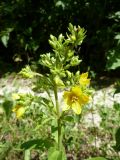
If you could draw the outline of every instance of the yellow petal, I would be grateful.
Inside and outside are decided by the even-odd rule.
[[[16,112],[20,106],[18,105],[17,105],[11,110],[14,112]]]
[[[87,79],[88,75],[88,72],[84,73],[82,73],[80,77],[83,78]]]
[[[65,91],[63,96],[64,100],[67,105],[71,106],[72,100],[72,92],[66,91]]]
[[[72,104],[72,110],[77,114],[81,114],[81,110],[82,110],[81,106],[77,101],[73,103]]]
[[[70,109],[70,106],[66,104],[64,104],[62,108],[62,111],[66,111]]]
[[[16,112],[16,117],[19,118],[25,113],[25,107],[20,107]]]
[[[80,85],[85,86],[90,84],[90,79],[86,79],[88,78],[88,72],[84,73],[80,75],[80,80],[79,81]]]
[[[13,109],[12,111],[16,113],[16,117],[19,118],[23,115],[25,111],[25,107],[24,107],[20,105],[16,105]]]
[[[84,94],[82,98],[83,98],[83,103],[85,103],[83,104],[88,103],[89,99],[89,96]]]
[[[72,86],[71,92],[78,97],[82,94],[81,88],[77,86],[73,87]]]
[[[89,96],[85,94],[83,94],[79,97],[78,102],[80,105],[84,105],[84,104],[88,103],[89,99]]]
[[[70,96],[70,92],[69,91],[65,91],[63,97],[65,99],[66,99]]]

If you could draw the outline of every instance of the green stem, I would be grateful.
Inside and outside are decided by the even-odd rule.
[[[61,128],[61,119],[59,117],[58,122],[58,148],[61,152],[62,141]]]
[[[30,149],[26,149],[28,150],[25,150],[24,155],[24,160],[30,160]]]
[[[62,141],[61,128],[62,128],[61,123],[60,110],[58,99],[58,91],[56,83],[54,86],[54,92],[56,105],[57,117],[58,133],[58,150],[61,150]]]

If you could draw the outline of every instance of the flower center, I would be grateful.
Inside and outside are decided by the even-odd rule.
[[[78,101],[78,97],[74,96],[72,96],[72,102]]]

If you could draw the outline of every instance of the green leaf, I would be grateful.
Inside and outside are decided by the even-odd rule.
[[[21,148],[26,150],[32,148],[38,149],[42,149],[47,148],[47,149],[51,147],[53,144],[52,145],[52,140],[46,139],[33,139],[35,140],[30,140],[26,142],[24,142],[21,146]]]
[[[12,32],[14,28],[7,28],[6,30],[1,32],[1,40],[4,46],[7,47],[9,39],[10,33],[11,32]]]
[[[116,83],[115,88],[116,89],[114,94],[120,93],[120,82],[119,79]]]
[[[64,117],[64,120],[70,122],[74,122],[74,120],[73,116],[68,115]]]
[[[7,117],[8,118],[9,117],[12,110],[13,105],[13,101],[9,100],[5,100],[2,105],[4,110]]]
[[[115,137],[116,142],[116,146],[113,146],[114,150],[119,151],[120,151],[120,127],[119,127],[116,132]]]
[[[65,8],[65,4],[61,1],[57,1],[55,5],[57,7],[62,7],[64,9]]]
[[[109,70],[113,70],[119,67],[120,67],[120,49],[118,48],[114,48],[114,49],[109,51],[107,55],[107,60],[106,69]]]
[[[4,46],[7,47],[8,42],[9,38],[9,35],[3,35],[1,38],[1,40]]]
[[[53,123],[57,123],[53,121],[51,127],[51,133],[55,141],[58,143],[58,126],[57,128],[56,124]]]
[[[48,152],[48,160],[66,160],[66,156],[64,151],[63,150],[61,151],[57,150],[56,147],[51,147]]]
[[[115,111],[119,111],[120,113],[120,103],[114,103],[113,107],[117,110]]]
[[[51,148],[48,153],[48,160],[58,160],[59,155],[59,151],[54,148]]]
[[[103,157],[95,157],[93,158],[85,159],[88,160],[108,160]]]

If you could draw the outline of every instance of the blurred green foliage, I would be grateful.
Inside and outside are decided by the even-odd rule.
[[[81,64],[85,71],[88,65],[90,69],[99,72],[106,70],[110,70],[115,69],[120,67],[120,58],[119,54],[120,48],[120,29],[120,5],[119,0],[100,0],[102,1],[94,0],[74,0],[49,0],[45,1],[19,0],[9,0],[7,1],[1,1],[0,4],[0,50],[2,59],[6,61],[13,62],[14,60],[17,64],[24,63],[31,63],[31,61],[39,59],[39,54],[43,52],[49,52],[49,47],[48,42],[49,34],[52,34],[56,36],[61,33],[65,33],[69,22],[75,25],[79,25],[87,30],[87,36],[83,44],[81,50],[80,50],[79,46],[76,50],[77,53],[81,52],[79,57],[84,60]]]

